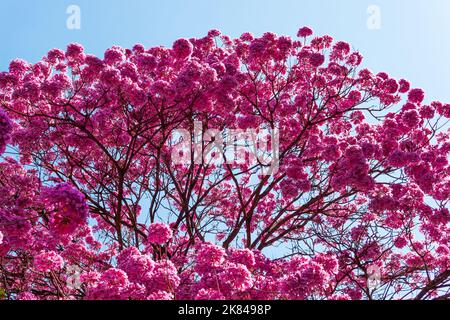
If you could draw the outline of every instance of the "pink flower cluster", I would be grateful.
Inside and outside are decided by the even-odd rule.
[[[180,279],[176,269],[169,260],[155,262],[149,256],[141,254],[138,249],[131,247],[120,253],[117,257],[117,268],[111,268],[100,274],[98,274],[89,281],[88,294],[88,299],[115,300],[121,299],[126,300],[131,299],[144,300],[167,299],[173,299],[174,293],[180,282]]]
[[[62,257],[57,253],[53,251],[50,251],[46,252],[42,252],[34,257],[34,267],[37,272],[43,272],[60,271],[63,266],[64,262]]]
[[[7,116],[4,111],[0,109],[0,155],[5,151],[6,145],[10,142],[12,127],[11,121],[10,120]]]
[[[364,191],[370,190],[374,184],[374,180],[369,174],[370,167],[364,154],[363,149],[357,146],[351,146],[346,151],[342,158],[336,164],[334,169],[336,173],[332,178],[331,182],[334,187],[339,190],[348,186]]]
[[[68,184],[60,184],[53,187],[45,188],[42,193],[41,197],[49,213],[49,218],[52,229],[56,234],[63,235],[74,233],[80,225],[82,225],[86,223],[89,211],[85,201],[84,195],[70,185]]]
[[[313,30],[310,28],[305,26],[305,27],[300,28],[298,31],[297,36],[300,37],[307,37],[312,35],[313,34]]]
[[[173,234],[172,230],[171,229],[167,224],[159,223],[153,223],[150,225],[148,237],[147,239],[149,243],[157,244],[162,245],[166,243],[172,238]]]
[[[257,37],[247,32],[234,39],[212,29],[204,37],[176,40],[171,47],[148,47],[138,44],[128,49],[113,45],[100,58],[87,53],[80,44],[70,44],[66,50],[52,49],[36,64],[17,59],[11,62],[8,70],[0,73],[0,227],[0,289],[7,299],[334,299],[434,299],[448,297],[450,249],[448,200],[450,196],[450,140],[447,122],[450,117],[450,104],[427,100],[424,90],[413,87],[407,80],[361,68],[363,56],[344,41],[335,42],[330,35],[316,36],[310,27],[302,27],[295,38],[268,32]],[[237,128],[260,134],[263,129],[278,129],[278,170],[270,175],[261,174],[267,165],[249,153],[230,164],[211,160],[210,154],[193,163],[179,164],[172,159],[183,139],[174,138],[174,130],[181,129],[197,139],[198,126],[205,132],[220,131],[225,139]],[[373,288],[368,280],[374,270],[381,272],[379,287]],[[205,150],[219,141],[203,141]],[[6,146],[15,152],[13,158],[4,153]]]

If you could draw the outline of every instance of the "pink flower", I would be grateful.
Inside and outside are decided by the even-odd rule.
[[[395,239],[394,244],[396,247],[401,249],[402,248],[406,246],[407,245],[407,241],[405,237],[404,236],[400,236]]]
[[[400,150],[396,150],[390,155],[389,160],[389,164],[392,166],[400,168],[408,164],[408,160],[407,153]]]
[[[433,106],[425,105],[421,107],[420,112],[420,116],[425,119],[431,119],[433,118],[435,114],[435,110]]]
[[[44,251],[34,257],[34,267],[37,272],[43,272],[58,271],[62,268],[64,264],[64,260],[63,259],[60,255],[53,251],[44,252],[46,251]]]
[[[450,104],[440,104],[436,109],[436,110],[438,114],[443,116],[447,118],[450,118]]]
[[[11,74],[21,77],[29,70],[30,66],[27,62],[21,59],[15,59],[10,63],[9,68],[9,70]]]
[[[254,255],[252,251],[248,249],[234,249],[228,254],[229,256],[229,260],[235,263],[241,264],[246,266],[248,267],[252,267],[256,264]]]
[[[354,90],[350,92],[348,96],[349,100],[355,103],[361,102],[362,96],[361,92]],[[364,120],[364,117],[362,113],[360,113],[362,114],[357,113],[358,111],[355,112],[355,113],[351,114],[354,115],[359,114],[361,118],[361,114]]]
[[[143,53],[135,57],[138,69],[142,72],[150,72],[157,66],[157,62],[156,58],[152,55],[147,53]]]
[[[408,101],[414,103],[420,104],[424,99],[425,95],[424,91],[421,89],[411,89],[409,93],[408,94]]]
[[[205,242],[207,243],[202,243],[197,251],[196,258],[196,270],[201,273],[209,272],[211,268],[220,266],[224,262],[225,256],[225,251],[224,249],[213,244],[209,242]]]
[[[69,78],[64,74],[56,74],[51,78],[45,81],[42,85],[41,89],[50,99],[54,99],[62,97],[71,87],[72,84]]]
[[[385,86],[388,93],[392,94],[396,93],[399,88],[399,85],[395,79],[389,79],[384,82],[384,86]]]
[[[313,34],[313,30],[310,28],[305,26],[305,27],[300,28],[298,31],[297,36],[300,37],[307,37],[312,35]]]
[[[138,70],[136,65],[130,62],[125,62],[119,66],[119,68],[122,77],[129,78],[131,81],[136,82],[139,76],[138,74]]]
[[[402,120],[405,125],[410,128],[414,128],[418,124],[420,120],[419,113],[415,110],[407,110],[402,116]]]
[[[367,231],[365,227],[363,226],[359,226],[354,228],[351,230],[351,237],[352,241],[356,242],[361,241],[361,240],[367,233]]]
[[[190,57],[193,51],[193,46],[191,42],[189,40],[185,39],[179,39],[174,42],[173,47],[173,49],[172,47],[175,57],[178,59],[185,59]]]
[[[346,54],[350,52],[350,46],[347,42],[341,41],[339,42],[337,42],[333,47],[334,50],[342,52]]]
[[[331,60],[333,61],[337,60],[341,60],[345,58],[350,52],[350,46],[348,43],[341,41],[336,43],[335,44],[330,55]]]
[[[151,274],[151,276],[146,284],[147,289],[152,292],[159,291],[174,292],[180,284],[180,277],[178,274],[177,268],[175,266],[170,260],[161,260],[156,263],[153,271]]]
[[[387,81],[389,79],[389,75],[385,72],[379,72],[377,75],[377,77],[381,78],[383,80]]]
[[[18,300],[28,301],[32,301],[39,300],[33,293],[29,292],[22,292],[18,294],[17,299]]]
[[[5,112],[0,109],[0,155],[5,151],[6,147],[6,145],[10,142],[12,129],[12,124]]]
[[[290,179],[285,179],[280,183],[280,187],[283,195],[284,196],[288,198],[292,198],[297,197],[300,191],[296,184],[294,180]]]
[[[3,242],[3,234],[0,230],[0,246]]]
[[[401,79],[399,82],[399,91],[400,93],[404,93],[408,92],[410,88],[410,84],[407,80]]]
[[[101,274],[100,278],[92,283],[87,290],[87,299],[92,300],[127,300],[131,297],[131,292],[128,290],[132,287],[125,272],[122,270],[114,268],[110,268]]]
[[[253,34],[249,32],[244,32],[240,37],[241,40],[243,41],[247,41],[249,42],[253,40],[254,38]]]
[[[372,199],[369,205],[370,209],[376,212],[382,212],[386,210],[393,210],[397,204],[393,197],[387,196],[380,196],[382,197],[377,197]]]
[[[150,225],[149,232],[147,240],[151,243],[162,245],[166,243],[172,238],[173,234],[172,230],[167,224],[161,223],[154,223]]]
[[[77,43],[73,43],[68,45],[66,52],[66,57],[70,64],[74,65],[78,65],[84,62],[85,57],[84,50],[83,46]]]
[[[200,289],[195,297],[195,300],[224,300],[225,298],[222,293],[214,289],[208,288],[210,289],[201,288],[203,289]]]
[[[234,290],[241,292],[246,290],[252,287],[253,283],[252,275],[249,271],[244,265],[240,264],[228,263],[224,268],[221,273],[217,276],[224,285],[229,286]]]
[[[165,291],[158,291],[149,295],[146,300],[173,300],[174,298],[173,294]]]
[[[77,43],[71,43],[73,44],[69,44],[66,51],[66,56],[69,57],[74,57],[78,56],[82,54],[84,50],[83,46]]]
[[[101,79],[104,84],[109,87],[115,87],[119,85],[121,80],[120,70],[110,67],[104,70],[101,74]]]
[[[335,164],[336,168],[336,173],[331,180],[332,186],[338,190],[343,188],[348,185],[362,190],[370,190],[373,186],[374,182],[372,177],[368,173],[369,167],[363,151],[359,146],[350,146],[345,152],[344,156]]]
[[[65,235],[74,233],[77,229],[79,227],[85,223],[89,214],[89,210],[86,204],[84,195],[67,183],[65,184],[60,184],[53,187],[45,188],[42,193],[41,197],[49,213],[49,222],[51,225],[54,232],[60,235]]]
[[[126,272],[129,279],[134,282],[142,282],[147,281],[149,277],[155,266],[155,262],[149,256],[141,254],[137,248],[133,247],[129,247],[120,253],[117,258],[117,266]]]
[[[325,59],[324,55],[323,55],[319,53],[312,53],[310,56],[310,61],[312,66],[317,67],[318,67],[324,63]]]
[[[279,37],[277,42],[277,46],[281,53],[285,55],[286,53],[287,55],[292,47],[292,41],[290,38],[282,36],[283,37]]]
[[[124,60],[125,56],[123,52],[123,49],[117,46],[115,46],[111,48],[106,50],[104,55],[104,59],[105,63],[109,65],[113,65],[117,63],[121,62]]]
[[[65,59],[65,52],[59,49],[51,49],[47,54],[47,59],[50,63],[54,64]]]
[[[136,54],[140,54],[144,52],[145,50],[145,46],[141,44],[135,44],[132,49],[132,51]]]
[[[214,29],[212,29],[208,31],[208,37],[217,37],[221,35],[221,34],[220,30]]]
[[[318,263],[314,262],[309,262],[300,266],[298,271],[290,272],[286,277],[283,282],[283,290],[287,293],[291,295],[294,299],[304,299],[308,297],[313,291],[319,292],[324,289],[328,282],[329,276]]]
[[[353,66],[358,66],[362,63],[363,59],[362,55],[358,52],[353,52],[355,53],[350,54],[347,60],[347,64],[348,63]]]

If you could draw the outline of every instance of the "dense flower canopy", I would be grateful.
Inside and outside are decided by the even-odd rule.
[[[425,93],[402,79],[394,79],[384,72],[374,73],[362,67],[362,56],[345,42],[334,42],[330,36],[314,37],[311,28],[300,28],[297,40],[267,32],[258,38],[247,32],[233,40],[214,29],[201,39],[178,39],[171,48],[136,45],[128,50],[114,45],[101,57],[86,54],[80,44],[70,44],[65,51],[54,49],[35,65],[16,58],[7,71],[0,73],[0,202],[0,298],[11,299],[431,299],[450,297],[449,202],[450,195],[449,132],[450,105],[435,101],[426,104]],[[271,174],[261,174],[262,162],[216,163],[209,158],[187,164],[174,164],[170,156],[175,147],[172,132],[183,127],[194,139],[196,122],[206,129],[219,129],[225,136],[231,129],[279,128],[279,168]],[[202,150],[214,144],[213,139],[203,139]]]

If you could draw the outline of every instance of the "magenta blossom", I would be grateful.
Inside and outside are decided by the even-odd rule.
[[[169,241],[172,237],[173,233],[171,229],[167,224],[159,223],[153,223],[152,225],[151,223],[149,230],[148,238],[147,240],[151,243],[158,244],[162,245]]]
[[[86,52],[81,44],[70,44],[65,50],[53,49],[35,64],[16,58],[0,76],[0,290],[7,299],[60,300],[250,299],[255,300],[286,299],[350,300],[443,299],[449,296],[450,238],[448,200],[450,196],[450,141],[448,127],[450,104],[437,101],[425,103],[425,93],[407,81],[361,67],[363,56],[344,41],[335,42],[330,35],[314,36],[311,28],[300,28],[297,39],[267,31],[259,36],[247,32],[234,39],[213,29],[200,38],[176,39],[171,47],[158,46],[147,48],[139,43],[131,48],[113,46],[97,57]],[[379,276],[375,287],[372,275]]]

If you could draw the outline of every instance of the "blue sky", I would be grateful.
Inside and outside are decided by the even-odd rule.
[[[115,44],[130,48],[134,43],[141,43],[147,46],[169,45],[179,37],[201,37],[210,29],[218,28],[224,33],[235,37],[248,30],[257,35],[267,31],[294,36],[300,26],[309,25],[319,34],[329,34],[340,40],[346,40],[363,53],[366,66],[375,71],[385,71],[395,77],[404,77],[410,80],[415,87],[421,87],[426,90],[428,100],[450,101],[450,1],[446,0],[252,0],[173,0],[169,1],[153,0],[69,0],[1,0],[0,5],[0,29],[2,44],[0,50],[0,70],[5,70],[13,58],[20,57],[34,63],[53,47],[65,48],[69,42],[78,42],[84,45],[88,52],[100,55],[107,48]],[[66,26],[66,9],[71,3],[81,8],[81,30],[69,30]],[[369,15],[366,9],[371,5],[379,6],[381,14],[381,29],[371,31],[366,24]]]

